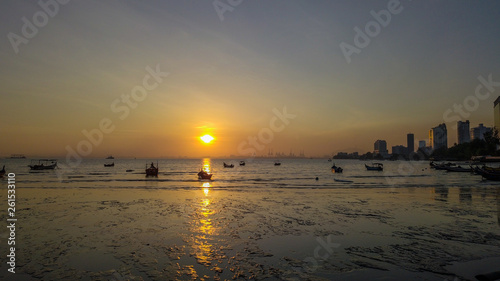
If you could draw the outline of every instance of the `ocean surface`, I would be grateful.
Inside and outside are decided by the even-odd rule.
[[[32,160],[26,159],[0,159],[0,165],[6,165],[6,171],[15,173],[19,188],[112,188],[167,189],[211,187],[212,188],[293,188],[299,189],[372,188],[442,187],[451,188],[462,188],[496,186],[498,182],[482,180],[480,176],[467,173],[457,173],[431,169],[428,161],[383,161],[384,171],[366,171],[365,164],[371,165],[372,161],[347,160],[335,160],[331,163],[325,159],[283,159],[280,166],[274,166],[275,159],[203,159],[116,159],[112,160],[102,159],[85,159],[78,165],[70,169],[63,159],[58,161],[59,167],[54,170],[32,171],[28,166]],[[152,162],[159,165],[159,177],[146,177],[145,169]],[[198,181],[197,173],[203,168],[213,174],[212,181]],[[333,163],[343,168],[343,174],[333,173],[331,167]],[[234,168],[223,168],[223,163],[234,164]],[[104,167],[104,164],[114,162],[115,167]],[[239,160],[245,160],[246,166],[239,166]],[[456,163],[466,168],[469,163]]]

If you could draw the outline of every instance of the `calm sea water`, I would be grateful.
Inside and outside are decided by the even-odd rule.
[[[336,174],[331,171],[332,162],[322,159],[283,159],[280,166],[274,166],[274,159],[246,159],[246,166],[239,166],[239,160],[229,159],[163,159],[157,160],[135,159],[85,159],[73,170],[61,169],[42,171],[29,171],[30,159],[0,159],[0,165],[6,165],[7,172],[15,172],[18,187],[33,188],[37,187],[50,188],[127,188],[154,189],[199,188],[207,185],[213,188],[318,188],[326,189],[333,188],[375,188],[428,187],[466,187],[497,186],[498,182],[485,181],[479,176],[466,173],[454,173],[430,169],[428,161],[383,161],[385,171],[366,171],[364,164],[371,164],[371,162],[355,160],[335,160],[334,163],[344,169],[343,174]],[[159,164],[159,177],[145,177],[145,166],[153,161]],[[198,181],[197,173],[202,167],[213,173],[213,181]],[[235,164],[235,168],[223,168],[223,162]],[[104,167],[104,163],[115,162],[115,167]],[[338,179],[352,182],[338,182],[333,179]],[[58,162],[64,164],[63,159]]]

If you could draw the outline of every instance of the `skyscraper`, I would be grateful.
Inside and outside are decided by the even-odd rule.
[[[435,127],[430,130],[429,133],[430,144],[433,150],[438,149],[443,147],[447,148],[447,131],[446,124],[442,123]]]
[[[494,102],[494,125],[496,128],[496,129],[500,131],[500,95]]]
[[[458,121],[457,124],[457,132],[458,144],[462,144],[465,143],[470,142],[470,125],[469,120],[464,121],[466,122]]]
[[[492,129],[493,128],[483,126],[483,125],[481,122],[478,127],[475,127],[470,130],[471,134],[473,140],[478,139],[484,140],[484,134],[491,131]]]
[[[377,140],[374,144],[374,154],[380,154],[385,157],[389,156],[388,155],[387,144],[385,140]]]
[[[410,133],[408,133],[407,136],[407,154],[410,154],[414,152],[414,134]]]

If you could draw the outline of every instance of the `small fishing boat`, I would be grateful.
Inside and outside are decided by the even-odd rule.
[[[213,174],[210,174],[202,169],[201,169],[199,173],[198,171],[198,177],[200,180],[205,179],[211,180]]]
[[[110,154],[107,158],[106,156],[106,159],[113,159],[115,158],[111,155]]]
[[[152,161],[149,168],[148,167],[147,163],[146,166],[146,176],[158,176],[158,162],[156,168],[153,163]]]
[[[224,168],[234,168],[234,164],[226,164],[224,161],[223,164]]]
[[[367,170],[379,171],[383,171],[383,164],[381,163],[373,163],[371,164],[373,165],[369,166],[365,164],[365,166]]]
[[[475,173],[482,176],[484,178],[488,180],[496,181],[500,181],[500,172],[498,172],[488,171],[482,168],[476,167],[475,166],[474,171]]]
[[[445,170],[449,172],[473,172],[473,169],[471,167],[467,168],[464,168],[459,165],[459,166],[454,167],[452,166],[444,166]]]
[[[5,169],[5,165],[3,165],[3,169],[1,170],[0,171],[0,177],[3,177],[6,173]]]
[[[350,183],[354,182],[350,180],[345,180],[339,179],[334,178],[334,181],[339,182]]]
[[[340,167],[337,167],[335,164],[335,162],[332,167],[331,166],[332,172],[337,173],[342,173],[343,171],[344,170]]]
[[[133,172],[135,170],[129,169],[127,169],[126,172]]]
[[[29,166],[31,170],[48,170],[55,169],[57,166],[57,160],[55,159],[39,159],[37,160],[32,160],[30,165],[27,166]],[[38,164],[35,163],[38,161]]]
[[[109,164],[104,164],[104,167],[114,167],[114,162]]]
[[[274,165],[276,166],[280,166],[281,164],[281,162],[279,161],[275,161]]]
[[[245,166],[246,162],[245,164],[245,161],[240,161],[239,165],[241,166]]]

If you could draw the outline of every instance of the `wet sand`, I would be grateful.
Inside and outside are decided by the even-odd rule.
[[[165,190],[109,189],[17,189],[16,274],[7,273],[7,263],[1,262],[0,280],[295,280],[473,280],[475,275],[499,270],[500,254],[499,187],[482,188],[447,188],[291,189],[214,189],[210,188]],[[2,257],[7,255],[7,231],[0,232]],[[0,199],[6,203],[6,194],[1,194]],[[2,211],[2,221],[6,222],[6,214]]]

